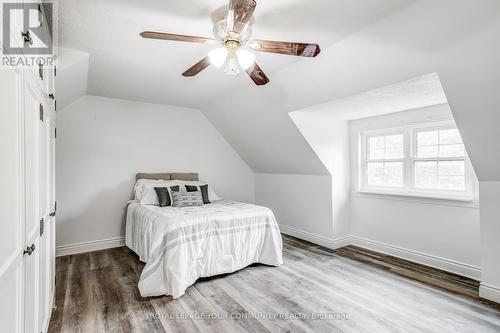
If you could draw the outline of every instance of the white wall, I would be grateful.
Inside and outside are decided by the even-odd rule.
[[[220,197],[248,202],[254,202],[254,173],[203,115],[197,110],[98,97],[86,95],[58,113],[57,165],[57,191],[58,201],[57,242],[58,246],[118,238],[124,236],[124,216],[126,204],[131,197],[136,172],[200,172],[200,178],[212,184]]]
[[[480,296],[486,298],[493,300],[500,303],[500,262],[499,258],[500,250],[500,197],[500,182],[480,182],[481,209],[481,232],[482,254],[482,261],[483,265],[482,278],[480,289]]]
[[[333,231],[330,237],[334,239],[334,248],[345,243],[344,239],[351,235],[350,207],[351,185],[351,174],[350,119],[365,118],[425,106],[445,103],[446,99],[438,76],[436,72],[352,96],[311,106],[288,113],[290,117],[314,152],[329,172],[332,192],[322,196],[331,198],[332,220],[330,224],[319,224],[316,228],[314,235],[329,235]],[[311,224],[299,221],[300,231],[294,230],[298,237],[301,233],[311,236],[312,228]],[[290,204],[288,208],[295,211],[301,209],[305,211],[302,215],[312,212],[309,207]],[[262,204],[270,203],[270,199],[262,200]],[[314,196],[320,194],[313,190],[310,195]],[[451,112],[447,109],[446,117],[451,117]],[[316,209],[312,214],[318,214]],[[287,225],[283,230],[288,231]]]
[[[350,189],[349,136],[349,121],[339,118],[336,114],[325,112],[310,111],[311,110],[307,109],[296,111],[289,114],[295,124],[330,174],[328,178],[331,190],[328,196],[318,193],[312,188],[309,195],[313,197],[317,195],[324,197],[331,197],[331,213],[332,219],[328,228],[324,228],[319,231],[318,235],[327,234],[333,227],[333,233],[330,237],[336,240],[337,245],[331,247],[335,248],[345,244],[342,240],[350,235],[349,198]],[[310,226],[308,222],[303,225],[305,232],[310,232]],[[308,213],[312,212],[308,206],[301,207]],[[300,209],[297,206],[293,209]]]
[[[314,175],[271,174],[255,174],[255,195],[257,204],[264,205],[272,209],[280,226],[282,232],[290,235],[332,248],[348,245],[347,233],[335,227],[336,218],[332,215],[332,180],[331,176]]]
[[[479,208],[477,203],[470,204],[447,201],[439,201],[427,199],[416,199],[376,195],[358,194],[358,137],[359,131],[401,126],[417,121],[423,121],[429,117],[435,120],[453,120],[449,107],[445,104],[416,110],[351,121],[351,168],[352,172],[351,225],[354,244],[370,248],[475,278],[480,279],[481,254]]]
[[[57,98],[57,107],[61,110],[81,97],[87,94],[87,81],[90,56],[88,53],[73,49],[65,48],[59,48],[56,86]]]

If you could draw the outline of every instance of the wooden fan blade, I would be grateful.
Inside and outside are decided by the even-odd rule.
[[[200,72],[206,68],[210,65],[210,62],[208,57],[205,57],[197,63],[185,71],[185,72],[181,74],[186,77],[191,77],[196,75]]]
[[[233,31],[238,33],[242,32],[250,20],[252,16],[256,6],[255,0],[230,0],[229,7],[227,22],[227,31]]]
[[[308,43],[286,42],[277,41],[261,40],[254,40],[248,45],[252,48],[257,51],[275,53],[287,55],[299,56],[308,57],[313,57],[317,56],[321,52],[319,44]]]
[[[262,70],[257,64],[253,64],[255,65],[246,70],[247,73],[257,86],[258,85],[264,85],[268,83],[269,81],[268,77],[266,75]]]
[[[174,34],[159,32],[144,31],[139,35],[144,38],[155,39],[165,40],[178,41],[189,42],[200,43],[213,44],[217,43],[217,40],[210,38],[186,35]]]

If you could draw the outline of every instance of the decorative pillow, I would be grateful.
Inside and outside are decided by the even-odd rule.
[[[175,191],[171,192],[171,193],[173,201],[172,206],[175,207],[201,206],[203,205],[203,201],[201,192],[200,191],[190,192],[173,192]]]
[[[184,185],[197,186],[206,185],[207,183],[208,182],[198,181],[178,181],[181,186],[181,191],[186,187],[181,185]],[[215,192],[213,187],[214,186],[210,185],[208,187],[208,199],[210,202],[214,202],[215,201],[220,200],[220,199]]]
[[[142,204],[149,205],[159,205],[158,197],[154,187],[169,187],[179,185],[178,181],[149,180],[141,179],[136,182],[134,189],[134,199],[138,202]]]
[[[179,185],[177,185],[169,188],[165,187],[153,187],[156,192],[158,198],[159,206],[162,207],[171,206],[172,202],[170,192],[173,191],[179,191]]]
[[[199,186],[193,185],[185,185],[186,190],[187,192],[191,192],[200,191],[202,195],[203,202],[204,204],[208,204],[212,202],[209,199],[208,188],[208,184],[206,184],[204,185]]]

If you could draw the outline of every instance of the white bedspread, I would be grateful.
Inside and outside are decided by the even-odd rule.
[[[260,263],[275,266],[282,265],[282,242],[279,229],[272,211],[265,207],[225,200],[221,200],[201,207],[161,207],[150,205],[143,205],[133,202],[128,205],[126,227],[126,245],[138,255],[141,261],[146,262],[139,283],[140,295],[145,296],[172,295],[174,299],[182,296],[187,288],[199,278],[237,271],[253,263]]]

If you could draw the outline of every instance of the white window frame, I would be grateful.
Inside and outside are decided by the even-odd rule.
[[[416,156],[417,148],[417,133],[423,131],[442,129],[457,129],[453,121],[447,121],[441,122],[417,124],[393,128],[374,130],[368,130],[359,133],[359,168],[358,193],[376,194],[435,199],[449,200],[471,202],[475,201],[475,191],[474,172],[469,158],[466,151],[465,157],[461,158],[454,157],[450,158],[439,157],[433,158],[419,158]],[[455,160],[465,161],[465,191],[452,191],[429,189],[421,189],[415,187],[415,171],[414,164],[418,161],[457,161]],[[403,162],[403,187],[376,186],[369,186],[367,183],[367,162]],[[404,159],[368,159],[368,141],[370,137],[385,135],[393,135],[396,134],[403,134],[403,139]]]

